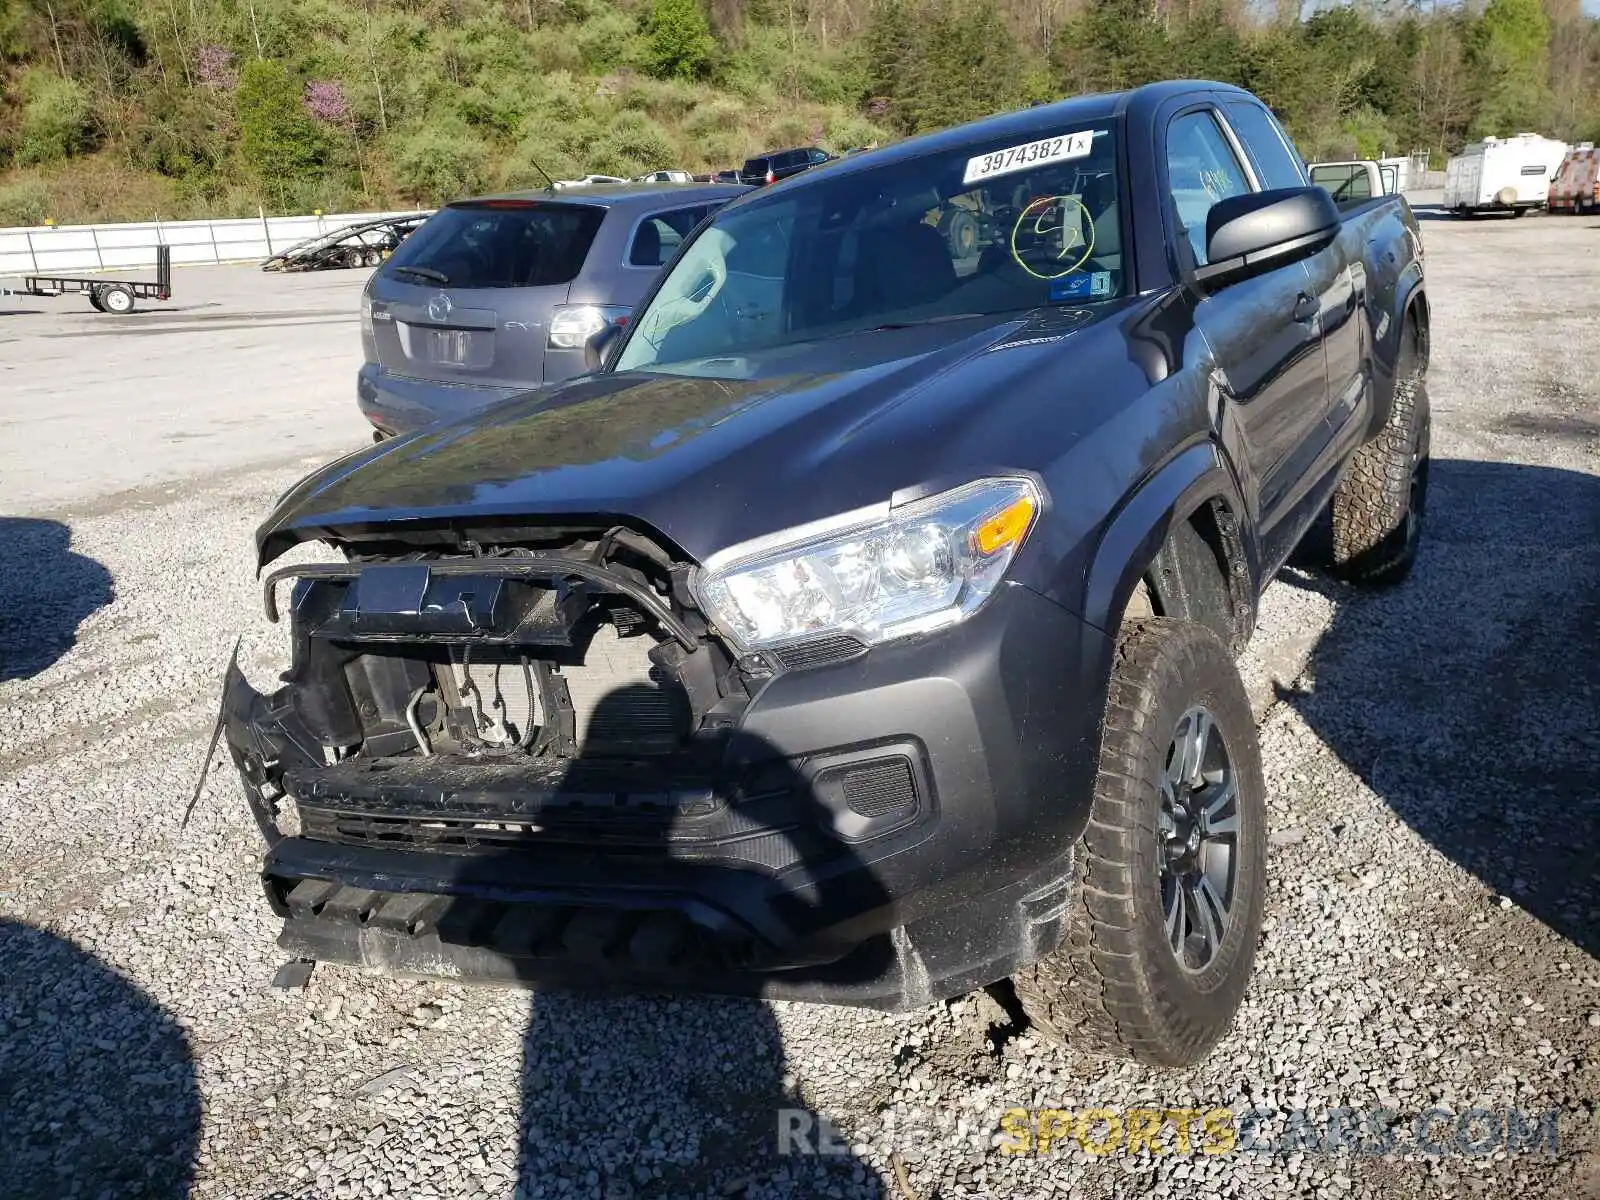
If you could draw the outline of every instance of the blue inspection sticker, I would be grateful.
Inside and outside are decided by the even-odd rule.
[[[1079,300],[1099,298],[1111,295],[1111,277],[1109,272],[1103,271],[1088,272],[1075,271],[1051,281],[1050,296],[1051,301]]]
[[[1050,299],[1056,301],[1086,299],[1092,295],[1092,279],[1088,273],[1075,271],[1067,275],[1051,280]]]

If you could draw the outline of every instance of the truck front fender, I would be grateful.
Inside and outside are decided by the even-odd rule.
[[[1216,556],[1231,610],[1231,643],[1238,649],[1254,624],[1255,592],[1249,547],[1238,523],[1244,507],[1240,490],[1215,443],[1205,441],[1188,446],[1151,474],[1113,515],[1098,543],[1086,579],[1082,616],[1091,625],[1114,636],[1136,586],[1158,562],[1176,527],[1212,503],[1220,507],[1214,536],[1203,539]],[[1165,612],[1185,616],[1182,597],[1165,592],[1160,577],[1154,585]],[[1175,573],[1182,568],[1163,563],[1164,569]]]

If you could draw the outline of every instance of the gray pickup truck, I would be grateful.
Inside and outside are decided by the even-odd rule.
[[[262,569],[299,543],[322,542],[334,555],[268,571],[268,616],[287,615],[290,662],[269,695],[229,670],[224,731],[266,845],[263,881],[291,954],[338,963],[531,985],[712,991],[905,1009],[993,985],[1042,1029],[1163,1065],[1197,1061],[1228,1028],[1252,973],[1266,893],[1266,790],[1254,722],[1235,664],[1273,575],[1326,513],[1325,567],[1355,582],[1397,583],[1416,557],[1428,479],[1428,314],[1418,227],[1402,196],[1337,207],[1254,96],[1220,84],[1183,82],[1033,107],[851,157],[731,201],[685,240],[626,326],[596,336],[588,375],[367,449],[318,470],[284,495],[257,534]]]

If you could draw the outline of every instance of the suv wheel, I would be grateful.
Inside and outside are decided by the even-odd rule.
[[[1420,542],[1427,495],[1431,414],[1414,328],[1409,322],[1401,332],[1402,346],[1390,419],[1383,431],[1357,452],[1331,503],[1332,565],[1336,573],[1349,581],[1374,585],[1397,584],[1410,573]]]
[[[1265,787],[1254,720],[1237,668],[1221,638],[1204,626],[1182,621],[1153,619],[1130,622],[1121,633],[1110,687],[1097,782],[1089,825],[1078,849],[1076,871],[1082,906],[1061,948],[1012,979],[1022,1010],[1042,1032],[1083,1048],[1166,1067],[1188,1066],[1202,1059],[1229,1028],[1249,982],[1263,915],[1265,854]]]

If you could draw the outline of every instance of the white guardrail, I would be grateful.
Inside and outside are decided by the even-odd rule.
[[[0,276],[60,275],[118,269],[154,269],[156,244],[169,244],[173,266],[261,261],[295,244],[356,222],[406,215],[417,210],[389,212],[336,214],[215,220],[0,228]]]

